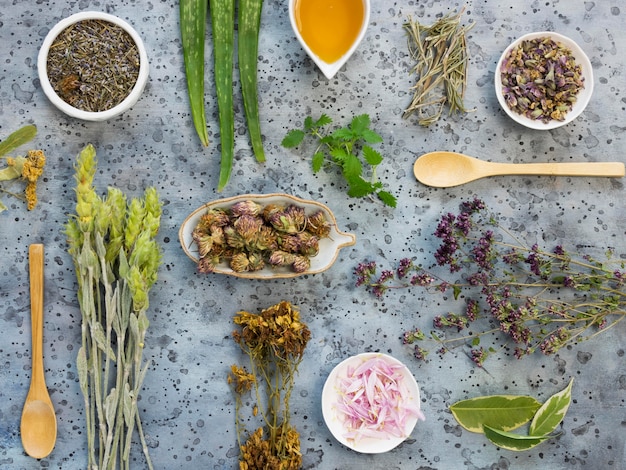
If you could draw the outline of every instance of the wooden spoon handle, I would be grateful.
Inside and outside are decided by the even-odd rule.
[[[32,343],[32,369],[31,384],[30,388],[31,392],[37,390],[45,390],[45,384],[43,362],[43,316],[44,294],[44,275],[43,271],[44,261],[44,246],[41,244],[31,244],[29,248],[29,265],[30,287],[31,313]]]
[[[513,164],[507,163],[495,164],[492,168],[492,175],[509,175],[513,174],[522,175],[541,175],[564,176],[592,176],[615,177],[623,177],[625,174],[625,165],[621,162],[573,162],[569,163],[545,163]]]

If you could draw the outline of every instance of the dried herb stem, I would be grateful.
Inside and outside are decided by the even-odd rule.
[[[467,51],[466,34],[474,25],[460,26],[460,19],[463,9],[458,14],[445,16],[429,27],[425,27],[416,20],[409,18],[404,27],[408,35],[408,45],[409,53],[416,63],[411,72],[417,76],[417,83],[412,87],[413,93],[413,98],[410,104],[404,112],[402,117],[407,118],[416,112],[419,116],[419,125],[427,126],[435,122],[441,117],[444,108],[447,103],[451,114],[458,112],[467,112],[463,101],[466,89],[468,57]]]

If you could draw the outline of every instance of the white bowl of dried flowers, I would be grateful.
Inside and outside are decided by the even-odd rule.
[[[548,130],[568,124],[578,117],[586,107],[592,95],[594,83],[592,66],[587,56],[578,44],[570,38],[557,33],[544,31],[523,35],[506,48],[497,64],[495,74],[495,88],[497,98],[503,110],[515,121],[531,129]]]
[[[363,453],[381,453],[389,451],[396,447],[409,437],[419,420],[425,419],[421,409],[419,387],[413,375],[405,365],[394,357],[380,353],[363,353],[348,358],[337,365],[328,376],[322,391],[322,411],[324,420],[329,430],[339,442],[355,451]]]
[[[137,102],[147,82],[149,73],[149,64],[146,49],[140,36],[130,24],[116,16],[101,12],[91,11],[74,14],[62,20],[53,27],[45,38],[39,52],[37,65],[39,77],[43,91],[54,105],[69,116],[89,121],[104,121],[125,112]]]
[[[194,210],[183,222],[179,231],[179,240],[186,255],[197,264],[198,272],[224,274],[243,278],[262,279],[289,278],[307,274],[321,273],[331,267],[337,258],[341,249],[355,244],[355,235],[340,231],[333,213],[326,205],[287,194],[274,193],[270,194],[248,194],[212,201]]]

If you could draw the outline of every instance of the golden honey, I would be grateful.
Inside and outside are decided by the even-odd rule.
[[[356,40],[363,24],[365,15],[364,10],[363,0],[295,0],[295,16],[297,27],[304,41],[314,54],[323,61],[330,64],[335,62],[347,53]]]

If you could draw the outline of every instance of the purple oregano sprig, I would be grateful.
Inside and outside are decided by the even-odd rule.
[[[537,245],[527,246],[499,224],[494,216],[489,214],[483,200],[476,199],[462,203],[459,214],[447,213],[440,219],[434,235],[442,241],[434,255],[437,266],[446,267],[455,281],[446,281],[417,265],[409,258],[402,259],[395,270],[379,270],[375,261],[366,261],[355,267],[356,285],[363,286],[380,299],[390,289],[419,286],[442,293],[452,291],[456,300],[464,293],[465,307],[462,313],[449,313],[434,317],[433,330],[428,334],[418,328],[404,333],[403,343],[414,345],[414,356],[423,360],[429,352],[422,346],[426,340],[435,340],[439,345],[438,353],[444,353],[457,344],[469,344],[471,359],[480,367],[495,348],[480,346],[480,337],[499,333],[514,344],[513,353],[518,359],[538,350],[547,355],[553,354],[567,344],[591,338],[622,321],[626,315],[626,273],[623,262],[612,262],[610,249],[604,262],[587,255],[574,257],[560,245],[549,251],[544,251]],[[478,322],[482,317],[489,326],[481,329],[485,322]]]

